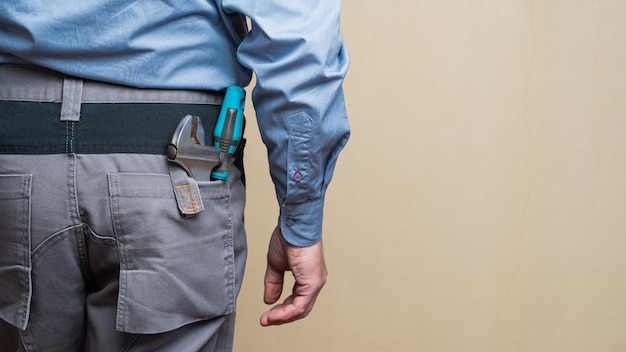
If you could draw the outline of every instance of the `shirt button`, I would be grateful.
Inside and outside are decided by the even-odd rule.
[[[286,224],[286,225],[290,227],[294,225],[295,224],[295,220],[293,219],[287,219]]]

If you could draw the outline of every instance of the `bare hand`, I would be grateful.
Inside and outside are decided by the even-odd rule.
[[[265,278],[264,300],[266,304],[273,304],[277,302],[283,290],[284,275],[286,271],[291,271],[295,279],[292,294],[281,303],[273,307],[261,316],[260,322],[262,326],[278,325],[291,322],[306,317],[312,309],[316,299],[326,280],[327,272],[324,257],[322,241],[308,247],[297,247],[290,244],[284,239],[278,226],[271,235],[267,259],[268,263]]]

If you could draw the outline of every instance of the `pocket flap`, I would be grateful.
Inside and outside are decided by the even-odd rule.
[[[31,283],[30,226],[30,195],[32,175],[22,174],[18,175],[0,175],[0,288],[0,318],[21,329],[25,329],[28,323],[32,288]]]

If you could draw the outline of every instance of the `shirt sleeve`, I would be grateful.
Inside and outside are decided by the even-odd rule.
[[[270,170],[280,208],[279,225],[286,240],[295,246],[309,246],[319,241],[322,235],[322,224],[325,193],[331,179],[338,155],[348,140],[349,128],[342,87],[343,80],[347,72],[349,60],[340,31],[340,16],[341,0],[302,1],[284,0],[263,1],[253,0],[222,0],[223,11],[243,14],[250,19],[251,29],[238,46],[237,57],[241,64],[255,72],[257,81],[252,96],[262,139],[267,148]]]

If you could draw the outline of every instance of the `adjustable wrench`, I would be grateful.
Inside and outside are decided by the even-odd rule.
[[[197,116],[186,115],[180,122],[167,149],[167,159],[183,167],[191,177],[198,181],[207,181],[211,180],[211,173],[214,168],[223,162],[223,156],[218,147],[205,144],[205,133],[200,118]]]

